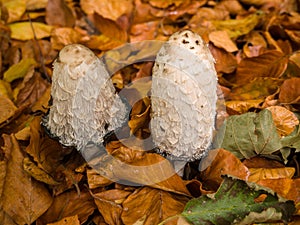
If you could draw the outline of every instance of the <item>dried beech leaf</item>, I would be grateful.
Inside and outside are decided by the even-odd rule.
[[[9,25],[10,28],[12,33],[11,34],[11,38],[23,41],[29,40],[35,38],[31,27],[32,25],[37,39],[41,39],[46,37],[50,37],[52,29],[52,26],[47,25],[39,22],[17,22],[19,23],[14,23]]]
[[[248,112],[250,108],[259,108],[261,103],[263,102],[263,99],[255,99],[255,100],[237,101],[226,101],[226,107],[231,109],[232,110],[241,114]]]
[[[14,22],[20,20],[23,14],[25,13],[26,9],[26,0],[5,0],[7,1],[3,1],[3,5],[8,11],[9,17],[7,22],[9,23]]]
[[[87,169],[87,174],[88,184],[90,189],[94,189],[95,188],[108,186],[113,183],[113,182],[106,178],[102,176],[94,169]]]
[[[121,205],[123,202],[131,192],[122,190],[114,189],[98,193],[93,195],[94,199],[99,211],[104,218],[105,222],[108,224],[112,224],[121,225],[121,214],[123,210],[122,206]]]
[[[4,123],[5,122],[15,114],[17,110],[17,108],[12,101],[8,98],[0,95],[0,106],[1,104],[0,111],[0,124]]]
[[[138,115],[136,115],[132,116],[131,120],[128,123],[129,128],[130,126],[130,132],[133,134],[139,129],[143,127],[149,123],[150,119],[150,104],[145,111]]]
[[[206,169],[201,173],[201,178],[213,188],[217,188],[223,180],[222,175],[228,174],[237,177],[241,179],[246,180],[249,174],[248,170],[239,159],[230,152],[223,149],[218,149],[214,150],[210,150],[207,157],[202,160],[200,170]]]
[[[46,20],[47,24],[52,25],[56,25],[64,27],[73,27],[75,23],[75,19],[71,9],[68,6],[64,0],[48,0],[47,6],[46,9]]]
[[[65,192],[55,197],[51,207],[36,221],[41,224],[46,224],[55,222],[63,218],[72,216],[77,215],[81,225],[82,224],[87,221],[88,217],[93,213],[96,207],[94,203],[94,200],[90,193],[84,190],[80,190],[80,196],[75,190],[71,190],[73,191]]]
[[[31,224],[43,214],[50,206],[52,202],[52,199],[48,191],[45,186],[33,179],[24,171],[22,166],[24,157],[22,152],[17,141],[13,136],[3,135],[4,141],[5,139],[5,144],[3,149],[7,163],[5,181],[1,195],[1,204],[4,210],[8,215],[12,217],[14,221],[18,224]]]
[[[275,93],[278,89],[279,85],[282,84],[283,80],[282,79],[267,77],[258,77],[246,83],[244,83],[232,88],[229,97],[232,100],[246,100],[261,99]]]
[[[270,50],[256,57],[248,58],[243,59],[239,64],[237,68],[236,77],[238,85],[239,84],[245,84],[255,78],[260,77],[268,77],[277,78],[281,76],[285,71],[287,67],[288,58],[285,57],[281,52],[274,50]]]
[[[80,225],[80,221],[78,220],[78,216],[76,215],[70,217],[66,217],[62,219],[57,222],[51,223],[46,224],[48,225]]]
[[[283,107],[279,106],[271,106],[271,107],[266,108],[272,112],[272,116],[278,133],[281,137],[286,136],[292,133],[295,128],[299,123],[299,121],[295,114],[292,112]]]
[[[234,72],[237,66],[237,61],[235,56],[231,53],[224,51],[226,50],[220,49],[212,45],[209,45],[209,48],[212,54],[216,61],[215,67],[217,72],[230,73]]]
[[[83,41],[84,37],[85,34],[76,29],[65,27],[57,27],[53,29],[51,36],[51,43],[53,48],[57,50],[59,50],[63,48],[63,47],[67,45],[76,43],[80,43]]]
[[[180,213],[183,209],[185,204],[188,200],[188,198],[184,196],[177,195],[167,192],[160,190],[147,187],[143,187],[138,189],[127,198],[123,203],[122,220],[124,224],[138,224],[138,222],[142,222],[142,224],[147,225],[157,224],[163,220],[167,218],[175,215]],[[176,219],[173,220],[171,224],[176,224]]]
[[[88,14],[92,14],[95,12],[100,15],[104,17],[115,21],[121,16],[125,14],[130,14],[133,8],[133,1],[131,0],[123,0],[121,5],[119,1],[105,0],[80,0],[80,4],[84,12]]]
[[[51,177],[51,176],[44,171],[42,170],[33,162],[27,157],[23,159],[23,167],[24,171],[25,171],[31,176],[37,180],[50,185],[56,185],[60,183],[56,181]]]
[[[295,77],[293,78],[292,78],[285,80],[281,86],[279,96],[279,102],[283,103],[294,104],[299,104],[300,102],[300,82],[300,78],[299,77]]]
[[[259,180],[268,179],[274,179],[291,178],[294,176],[295,172],[295,168],[291,167],[287,167],[283,168],[249,168],[250,174],[249,178],[248,176],[248,181],[253,182],[258,182]]]
[[[209,36],[210,41],[217,47],[225,49],[228,52],[233,52],[238,51],[238,49],[236,45],[230,38],[227,32],[225,31],[214,31],[210,33]]]

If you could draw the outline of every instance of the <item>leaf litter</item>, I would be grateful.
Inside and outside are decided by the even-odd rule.
[[[5,224],[158,224],[165,220],[167,224],[198,224],[202,221],[215,224],[230,224],[237,222],[244,224],[281,222],[293,224],[299,223],[300,207],[300,179],[299,162],[300,156],[299,95],[300,75],[299,33],[300,27],[299,2],[292,0],[263,1],[249,0],[216,1],[211,0],[185,1],[128,0],[123,4],[110,0],[69,1],[55,0],[43,1],[31,0],[25,1],[16,0],[1,2],[0,43],[1,66],[0,93],[1,170],[0,201],[1,209],[0,220]],[[163,42],[149,43],[133,55],[117,47],[138,41],[149,40],[165,41],[173,33],[182,29],[190,29],[202,36],[207,43],[215,59],[220,88],[224,91],[226,113],[218,111],[225,123],[218,121],[215,139],[215,147],[201,163],[200,170],[197,162],[186,165],[184,173],[185,180],[174,172],[173,165],[155,152],[146,152],[147,144],[144,140],[150,135],[148,125],[151,113],[150,100],[147,96],[151,79],[128,88],[129,83],[142,78],[151,77],[152,64],[148,62],[138,63],[119,70],[119,63],[131,63],[140,58],[154,60],[153,56]],[[120,163],[108,162],[102,168],[108,173],[113,164],[113,180],[109,180],[90,167],[76,150],[62,146],[54,139],[48,136],[40,125],[40,117],[47,112],[51,84],[46,78],[52,74],[52,64],[59,50],[71,43],[80,43],[90,48],[99,56],[112,49],[105,57],[109,66],[108,70],[118,74],[117,80],[119,91],[124,90],[127,99],[133,103],[137,96],[144,97],[142,101],[134,104],[125,137],[120,140],[110,140],[106,147],[107,155],[112,155],[124,163],[140,167],[139,176],[126,172]],[[153,165],[163,161],[161,166],[151,170],[142,170],[143,166]],[[175,173],[165,181],[159,180],[161,173]],[[123,185],[122,180],[131,181],[133,185]],[[123,140],[131,143],[128,148],[122,145]],[[240,178],[231,178],[226,175]]]

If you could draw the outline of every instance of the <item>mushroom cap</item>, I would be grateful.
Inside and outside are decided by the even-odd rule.
[[[199,35],[191,31],[185,30],[173,34],[160,50],[157,55],[152,75],[151,101],[152,107],[151,132],[154,143],[158,147],[160,152],[167,153],[171,158],[181,160],[192,161],[199,159],[205,155],[212,142],[215,121],[217,94],[217,77],[214,65],[214,59],[205,43]]]

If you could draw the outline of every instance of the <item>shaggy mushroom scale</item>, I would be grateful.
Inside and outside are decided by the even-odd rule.
[[[176,160],[193,161],[202,158],[206,153],[211,144],[213,135],[216,111],[217,91],[217,77],[214,65],[214,59],[205,43],[199,35],[187,30],[174,33],[158,52],[153,70],[152,78],[151,99],[152,109],[151,130],[153,141],[161,153],[166,153],[172,159]]]
[[[59,139],[60,143],[66,146],[75,146],[78,150],[82,150],[89,142],[99,144],[103,142],[103,138],[105,134],[118,128],[127,120],[127,112],[126,105],[115,92],[115,89],[103,62],[89,49],[82,45],[78,44],[73,44],[64,47],[60,52],[58,57],[54,63],[51,92],[52,102],[48,115],[43,120],[43,124],[51,135],[55,136]]]

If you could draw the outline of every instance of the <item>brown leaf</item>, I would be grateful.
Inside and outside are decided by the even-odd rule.
[[[232,110],[241,114],[248,112],[250,108],[259,108],[261,103],[263,102],[263,99],[255,99],[255,100],[237,101],[226,101],[226,108]]]
[[[66,27],[62,27],[60,28],[54,28],[51,35],[51,42],[53,49],[60,50],[65,46],[69,44],[80,43],[84,40],[84,38],[85,34],[79,29],[68,28]]]
[[[257,181],[257,183],[263,186],[265,186],[271,189],[275,192],[280,196],[287,199],[295,201],[295,203],[299,203],[300,201],[299,186],[296,185],[299,184],[299,179],[294,180],[289,178],[280,178],[278,179],[264,179]]]
[[[247,58],[243,59],[239,64],[237,68],[236,77],[238,85],[239,84],[244,84],[258,77],[268,77],[277,78],[281,76],[283,74],[287,67],[287,62],[288,60],[281,52],[273,50],[270,50],[262,54],[257,57]]]
[[[248,169],[243,165],[241,161],[230,152],[223,149],[216,149],[208,152],[208,156],[202,160],[200,170],[204,170],[201,175],[204,183],[214,189],[218,187],[222,181],[221,175],[229,174],[244,180],[246,180],[249,173]]]
[[[68,6],[64,0],[48,0],[48,2],[46,8],[46,22],[50,25],[56,25],[64,27],[73,27],[75,24],[75,19],[71,9]]]
[[[256,57],[262,54],[264,49],[267,48],[267,44],[264,38],[259,31],[252,31],[245,37],[246,43],[243,47],[243,51],[248,58],[255,57]]]
[[[55,197],[53,202],[51,206],[46,213],[41,216],[37,221],[40,224],[46,224],[55,222],[60,220],[63,218],[78,215],[78,218],[81,224],[87,221],[88,217],[92,214],[96,207],[94,203],[93,197],[91,196],[89,192],[81,190],[80,195],[75,191],[74,190],[67,192]]]
[[[276,92],[283,81],[282,79],[267,77],[258,77],[245,84],[242,84],[233,88],[232,88],[231,92],[229,96],[230,100],[245,100],[262,99]]]
[[[299,120],[298,119],[294,113],[281,106],[273,106],[266,108],[271,111],[274,123],[277,129],[277,133],[282,137],[286,136],[293,132],[293,131],[298,124],[299,124]]]
[[[152,187],[167,191],[173,192],[179,194],[190,196],[190,194],[185,185],[182,179],[176,173],[168,160],[161,156],[157,154],[153,153],[147,153],[142,150],[134,150],[139,148],[132,149],[124,147],[120,147],[113,150],[112,155],[103,155],[98,159],[94,159],[96,162],[96,164],[91,164],[93,162],[89,162],[92,166],[104,176],[111,180],[116,181],[122,181],[126,183],[134,183],[148,185]]]
[[[16,112],[17,108],[14,104],[8,97],[0,95],[0,106],[1,104],[0,111],[0,124],[4,123],[6,121],[13,116],[14,116],[15,112]]]
[[[5,181],[1,195],[1,204],[5,212],[18,224],[31,224],[45,212],[50,206],[52,202],[52,199],[48,191],[45,186],[33,179],[23,170],[22,165],[24,157],[22,152],[17,141],[13,135],[3,135],[5,143],[3,149],[5,156],[6,164],[7,162]]]
[[[245,159],[243,162],[244,165],[248,168],[283,168],[285,167],[284,164],[283,164],[278,161],[265,158],[259,156],[249,159]]]
[[[129,128],[130,126],[130,130],[131,134],[135,134],[137,130],[138,130],[144,127],[149,124],[150,118],[150,105],[149,105],[144,112],[140,113],[142,114],[134,115],[132,116],[130,121],[128,123]]]
[[[279,96],[279,102],[287,104],[299,104],[300,102],[300,79],[299,77],[295,77],[293,78],[292,78],[285,80],[281,86]]]
[[[121,205],[127,197],[127,196],[131,194],[131,192],[122,190],[114,189],[98,193],[93,195],[94,199],[99,211],[104,218],[106,223],[111,224],[121,225],[121,214],[123,210],[122,206]]]
[[[48,225],[80,225],[80,221],[78,220],[78,216],[76,215],[70,217],[66,217],[57,222],[51,223],[46,224]]]
[[[237,66],[237,61],[235,57],[234,57],[232,53],[229,53],[222,49],[220,49],[212,45],[209,45],[209,48],[212,54],[216,61],[215,67],[217,72],[219,73],[221,72],[226,73],[230,73],[234,72]]]
[[[113,182],[106,178],[100,175],[96,170],[92,169],[87,169],[87,174],[88,184],[90,189],[94,189],[100,187],[104,187],[109,185],[113,183]]]
[[[56,185],[60,183],[56,181],[51,177],[51,176],[44,171],[39,168],[39,167],[35,165],[36,164],[29,159],[31,158],[25,157],[23,161],[23,165],[24,171],[25,171],[31,176],[37,180],[50,185]]]
[[[147,187],[143,187],[138,189],[125,200],[123,204],[122,220],[124,224],[134,224],[139,222],[145,225],[157,224],[168,217],[176,215],[181,213],[188,199],[187,197],[174,194],[160,190]],[[177,224],[176,219],[175,219],[166,224]]]
[[[84,1],[80,1],[80,4],[84,12],[88,14],[92,14],[96,12],[98,14],[104,17],[112,20],[115,21],[120,17],[125,14],[129,14],[132,12],[133,6],[133,1],[131,0],[123,0],[121,5],[120,2],[111,0],[86,0]]]
[[[236,45],[231,39],[226,31],[225,30],[223,31],[214,31],[209,34],[209,38],[212,43],[217,47],[225,49],[228,52],[234,52],[238,51],[238,49]]]
[[[49,82],[45,79],[43,79],[40,73],[36,72],[35,72],[31,74],[30,73],[25,76],[23,81],[22,82],[18,87],[19,91],[18,93],[16,102],[17,106],[25,105],[32,106],[44,93],[49,86]]]

